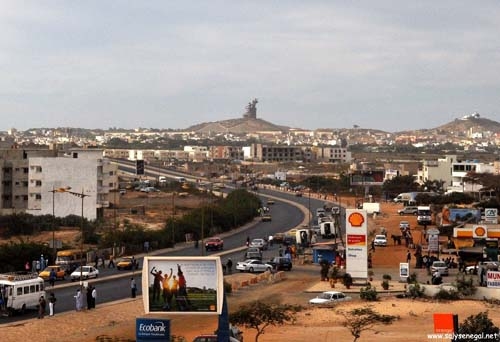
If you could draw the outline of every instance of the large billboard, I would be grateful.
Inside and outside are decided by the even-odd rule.
[[[351,209],[346,209],[346,272],[350,274],[354,278],[362,278],[366,279],[368,276],[368,265],[367,258],[368,260],[367,229],[367,214],[365,210]]]
[[[383,185],[385,177],[385,170],[376,170],[372,171],[366,170],[358,170],[353,172],[350,176],[350,182],[352,186],[366,186],[375,185],[379,186]]]
[[[143,298],[145,313],[186,314],[221,314],[223,298],[223,278],[221,261],[219,257],[164,257],[146,256],[144,260],[142,279]]]

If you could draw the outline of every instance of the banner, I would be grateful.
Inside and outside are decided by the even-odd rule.
[[[145,313],[184,314],[220,314],[222,309],[223,293],[223,278],[221,261],[219,257],[163,257],[145,256],[142,275],[143,298]]]

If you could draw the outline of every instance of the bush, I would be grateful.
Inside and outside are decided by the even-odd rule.
[[[228,294],[232,293],[232,284],[224,280],[224,290],[226,294]]]
[[[392,280],[392,279],[391,275],[387,274],[384,274],[383,276],[383,280],[388,280],[388,281]]]
[[[383,280],[381,284],[381,285],[384,290],[388,290],[390,286],[389,281],[387,280]]]
[[[458,292],[460,296],[470,296],[474,294],[477,290],[476,286],[474,284],[472,277],[467,277],[463,274],[458,274],[455,281],[453,285],[456,287]]]
[[[456,300],[460,299],[460,296],[458,291],[454,289],[450,289],[448,290],[444,289],[440,289],[438,293],[435,294],[433,298],[439,300]]]
[[[375,287],[371,287],[371,285],[367,285],[369,286],[360,289],[360,298],[369,301],[377,301],[378,299],[378,294]]]
[[[409,277],[407,279],[407,283],[410,284],[414,284],[418,283],[417,276],[418,275],[414,272],[412,273],[411,273]]]
[[[459,325],[459,329],[458,333],[463,334],[479,335],[484,334],[499,334],[499,328],[495,326],[491,320],[488,316],[488,311],[482,312],[474,316],[474,315],[469,316],[463,323]]]
[[[407,295],[412,298],[419,298],[423,297],[425,288],[418,283],[412,283],[414,284],[410,284],[407,289]]]
[[[353,280],[351,275],[349,273],[345,273],[343,277],[343,284],[348,288],[353,284]]]

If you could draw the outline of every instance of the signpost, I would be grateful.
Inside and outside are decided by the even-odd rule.
[[[496,208],[486,208],[485,211],[485,221],[488,223],[498,224],[498,209]]]
[[[365,210],[350,209],[346,209],[346,234],[347,238],[346,251],[346,272],[350,274],[354,278],[359,278],[368,279],[368,266],[367,225],[367,214]]]

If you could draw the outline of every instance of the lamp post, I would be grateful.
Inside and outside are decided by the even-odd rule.
[[[173,246],[171,247],[174,247],[175,243],[175,197],[176,193],[174,192],[172,192],[172,214],[171,218],[172,226],[172,242]]]

